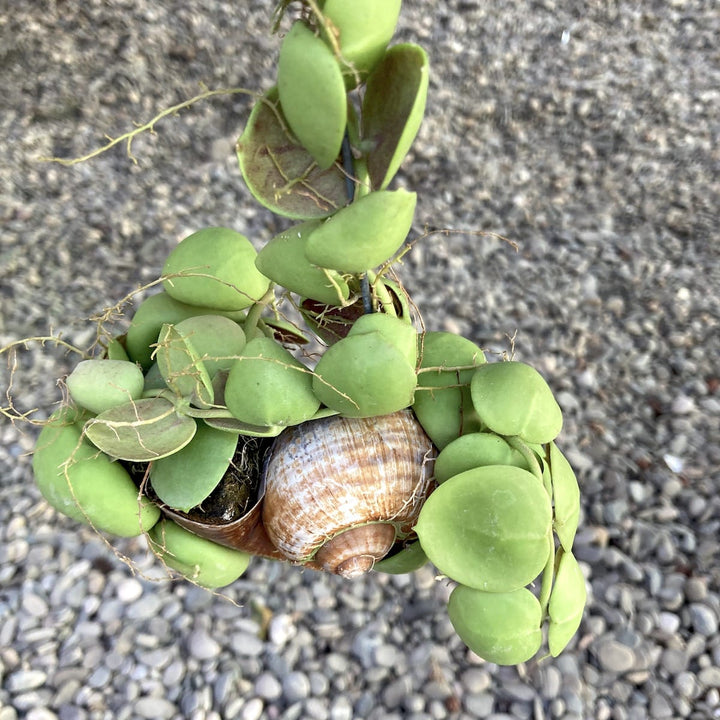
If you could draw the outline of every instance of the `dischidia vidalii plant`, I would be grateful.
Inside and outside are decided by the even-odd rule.
[[[280,47],[276,85],[256,99],[236,148],[241,174],[254,198],[291,223],[259,250],[235,229],[219,227],[200,228],[171,250],[157,283],[163,289],[142,301],[123,335],[109,335],[100,352],[88,352],[66,378],[67,399],[42,425],[32,465],[41,493],[55,509],[100,531],[120,536],[147,535],[152,549],[166,565],[206,588],[225,587],[244,572],[252,554],[352,577],[367,571],[409,572],[430,561],[453,587],[447,610],[458,635],[475,653],[494,663],[515,664],[535,656],[546,639],[550,654],[558,655],[577,631],[585,602],[585,579],[571,551],[579,517],[579,487],[570,465],[556,445],[563,415],[547,383],[532,366],[512,360],[489,362],[473,341],[451,333],[418,330],[419,316],[392,268],[406,250],[416,204],[416,193],[392,187],[392,180],[416,135],[424,112],[429,73],[427,52],[413,43],[391,45],[401,0],[299,0],[299,16],[287,18],[288,1],[278,8],[276,28],[288,22]]]

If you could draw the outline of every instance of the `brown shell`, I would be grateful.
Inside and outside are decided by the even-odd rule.
[[[309,422],[287,429],[277,437],[267,458],[265,471],[266,491],[262,512],[263,524],[272,543],[291,561],[307,563],[327,540],[350,528],[376,523],[389,523],[395,529],[394,538],[410,531],[427,496],[434,486],[433,469],[435,449],[410,410],[404,410],[387,416],[355,419],[336,416]],[[386,535],[379,550],[372,552],[365,546],[358,548],[360,554],[379,559],[389,551]],[[338,563],[324,557],[322,563],[310,562],[309,566],[329,569]]]
[[[367,572],[372,569],[376,561],[384,557],[393,547],[397,535],[397,531],[394,525],[389,523],[374,523],[367,525],[357,526],[344,531],[324,543],[317,552],[311,562],[313,567],[349,578],[356,577]]]
[[[275,547],[268,537],[261,520],[264,489],[261,484],[256,503],[244,516],[230,523],[220,523],[202,522],[191,519],[186,514],[163,505],[163,513],[188,531],[224,546],[239,550],[255,555],[277,559],[285,559],[284,555]]]

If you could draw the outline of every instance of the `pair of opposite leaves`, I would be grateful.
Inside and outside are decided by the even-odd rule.
[[[279,60],[278,83],[257,102],[237,146],[239,165],[248,188],[260,203],[280,215],[301,220],[328,217],[348,202],[346,174],[336,162],[346,127],[352,144],[360,151],[354,172],[363,189],[381,190],[387,187],[415,138],[424,114],[429,78],[427,54],[419,46],[408,44],[397,45],[384,52],[380,61],[367,78],[361,112],[362,134],[358,130],[358,120],[347,97],[342,75],[332,49],[299,20],[285,39]],[[318,54],[322,57],[317,66],[334,70],[333,92],[328,92],[323,72],[318,76],[314,65]]]

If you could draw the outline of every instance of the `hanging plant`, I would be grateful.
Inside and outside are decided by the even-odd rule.
[[[393,267],[406,250],[417,202],[416,194],[391,184],[420,127],[428,91],[429,65],[426,51],[411,43],[389,46],[400,9],[400,0],[301,1],[298,18],[286,18],[288,2],[279,7],[277,23],[289,22],[280,46],[276,85],[257,99],[236,146],[240,172],[251,193],[263,206],[294,223],[256,250],[248,239],[229,227],[200,228],[172,249],[158,281],[163,289],[139,304],[126,332],[80,362],[66,379],[68,401],[45,422],[33,455],[34,476],[45,499],[59,511],[98,530],[119,536],[145,535],[164,564],[204,587],[226,586],[242,574],[254,555],[353,578],[369,571],[407,573],[430,561],[453,586],[447,611],[458,634],[470,648],[491,662],[522,663],[540,651],[545,624],[550,654],[559,654],[578,629],[585,601],[585,581],[571,550],[581,507],[577,479],[556,443],[563,415],[546,381],[529,365],[511,360],[489,362],[474,341],[451,333],[425,331]]]

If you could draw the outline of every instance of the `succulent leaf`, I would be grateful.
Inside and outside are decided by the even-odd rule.
[[[344,78],[331,48],[302,21],[296,21],[285,37],[281,46],[278,63],[278,93],[284,116],[293,132],[317,163],[320,169],[324,170],[332,166],[339,154],[347,122],[347,102]]]
[[[437,482],[441,483],[456,475],[476,467],[491,465],[510,465],[527,470],[530,470],[521,453],[514,449],[501,437],[492,433],[475,432],[458,437],[443,448],[436,459],[435,466],[435,475]]]
[[[362,109],[364,128],[364,139],[372,145],[367,155],[367,165],[373,189],[380,190],[388,186],[406,155],[419,129],[425,109],[429,79],[428,56],[422,48],[413,44],[402,44],[391,47],[368,78]]]
[[[142,462],[152,461],[176,452],[189,443],[196,431],[196,423],[192,418],[178,413],[174,405],[164,398],[150,398],[131,402],[113,408],[87,421],[85,428],[86,437],[98,448],[111,457],[129,461]]]
[[[354,88],[358,80],[363,81],[382,58],[386,47],[392,37],[398,20],[402,0],[355,0],[351,2],[344,0],[326,0],[322,12],[326,19],[330,20],[337,37],[343,61],[342,70],[347,88]]]
[[[561,556],[559,560],[554,583],[548,607],[548,611],[550,620],[548,630],[548,642],[550,651],[553,656],[559,655],[579,628],[587,596],[585,580],[579,565],[572,553],[560,550]]]
[[[335,164],[322,171],[306,149],[296,140],[290,136],[279,105],[277,88],[271,88],[254,106],[245,129],[237,144],[238,161],[244,179],[250,191],[257,201],[270,210],[284,217],[302,220],[327,217],[348,203],[345,177],[341,169]]]
[[[524,363],[513,361],[485,364],[476,370],[471,381],[471,389],[473,405],[484,424],[491,430],[501,435],[512,436],[516,435],[530,443],[548,443],[558,435],[562,427],[562,413],[547,383],[537,370]]]
[[[200,359],[191,341],[180,332],[172,325],[165,325],[161,330],[158,338],[157,361],[159,370],[167,386],[179,396],[193,402],[206,406],[213,402],[213,389],[211,379],[205,365]]]
[[[477,345],[464,337],[447,332],[427,332],[420,336],[420,369],[418,373],[418,387],[415,394],[413,409],[420,422],[437,447],[442,450],[445,446],[460,435],[481,430],[481,424],[472,404],[469,386],[475,367],[485,363],[485,356]]]
[[[580,510],[580,492],[578,482],[570,464],[553,441],[550,445],[549,459],[554,509],[554,529],[564,550],[570,553],[578,526]]]
[[[204,314],[185,319],[174,325],[174,330],[186,339],[197,355],[199,360],[205,368],[209,377],[213,378],[220,370],[229,370],[238,355],[240,355],[246,343],[245,333],[240,325],[227,317],[210,314]]]
[[[79,362],[67,379],[66,383],[71,397],[77,404],[93,413],[98,414],[115,406],[140,398],[143,392],[144,378],[141,369],[134,363],[125,360],[91,359]]]
[[[372,570],[392,574],[403,574],[415,571],[427,563],[428,559],[419,542],[416,541],[407,546],[375,563]]]
[[[255,262],[259,270],[273,281],[291,291],[320,302],[332,305],[341,305],[349,296],[348,284],[337,271],[320,267],[310,262],[306,256],[306,245],[309,235],[320,225],[320,221],[307,221],[283,231],[270,240],[259,252]]]
[[[222,478],[230,463],[237,445],[237,436],[209,426],[205,423],[199,422],[194,436],[188,444],[173,454],[152,462],[150,468],[150,482],[153,489],[162,502],[175,509],[186,512],[201,503],[215,488]]]
[[[269,280],[258,271],[255,265],[256,250],[245,236],[231,229],[222,227],[208,227],[200,230],[184,238],[170,253],[163,267],[163,275],[168,277],[162,282],[166,292],[178,301],[192,305],[228,311],[237,311],[248,307],[260,299],[268,290]]]
[[[488,662],[504,665],[512,665],[527,661],[536,654],[542,644],[541,619],[541,607],[536,597],[524,587],[510,592],[490,593],[460,585],[453,590],[448,603],[448,613],[452,624],[460,637],[471,650]]]
[[[527,471],[511,466],[484,466],[461,473],[440,484],[424,505],[414,529],[425,552],[439,570],[458,582],[488,592],[508,592],[524,586],[534,580],[543,569],[549,554],[548,538],[550,533],[552,514],[549,498],[540,480]]]
[[[377,191],[364,196],[339,211],[313,231],[306,240],[306,258],[315,265],[349,273],[360,273],[383,264],[393,256],[403,244],[412,225],[416,202],[416,194],[402,189],[394,191]]]
[[[242,357],[236,361],[229,373],[225,387],[225,405],[236,418],[244,423],[260,426],[293,425],[307,420],[314,415],[321,403],[312,392],[312,373],[288,351],[272,339],[261,337],[250,341],[246,346]]]
[[[53,413],[38,437],[33,458],[33,469],[36,481],[43,496],[53,508],[77,521],[90,524],[98,530],[125,537],[136,536],[150,529],[159,519],[160,511],[146,499],[140,497],[138,489],[124,468],[101,452],[83,437],[83,422],[85,417],[75,409],[63,407]]]
[[[347,417],[361,418],[388,414],[411,405],[416,381],[415,370],[398,349],[377,332],[369,332],[363,334],[349,335],[328,348],[316,366],[312,385],[315,395],[327,406]]]
[[[149,532],[152,549],[168,566],[199,585],[211,589],[223,587],[237,580],[247,569],[251,556],[246,553],[225,547],[196,535],[181,527],[171,520],[164,519]]]

